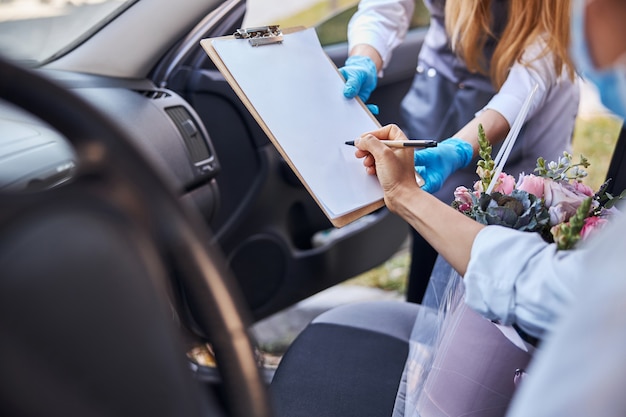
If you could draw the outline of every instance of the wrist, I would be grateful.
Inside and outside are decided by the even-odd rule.
[[[368,57],[373,63],[377,73],[382,69],[383,63],[382,58],[380,54],[375,48],[368,44],[357,44],[350,50],[349,56],[361,56]]]
[[[377,79],[377,68],[375,62],[369,56],[365,55],[350,55],[345,62],[345,66],[349,67],[353,66],[366,73],[368,78]]]
[[[414,210],[417,206],[416,203],[423,194],[429,194],[420,188],[416,180],[415,183],[399,183],[391,190],[387,190],[385,193],[385,202],[389,210],[403,218],[408,219],[414,217]]]
[[[453,137],[444,141],[455,147],[455,149],[458,159],[459,168],[464,168],[469,165],[474,155],[474,149],[473,145],[466,141],[462,139]]]

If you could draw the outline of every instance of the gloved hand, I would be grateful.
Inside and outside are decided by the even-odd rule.
[[[414,163],[416,172],[424,179],[425,185],[421,188],[430,193],[434,193],[441,189],[442,185],[451,174],[459,169],[466,167],[472,159],[473,155],[473,148],[469,143],[461,139],[455,138],[449,138],[439,143],[437,147],[414,151]]]
[[[358,95],[361,100],[366,103],[377,84],[377,69],[375,64],[372,59],[366,56],[355,55],[349,57],[346,61],[344,66],[338,69],[346,81],[343,93],[346,98],[353,98]],[[373,114],[379,114],[378,106],[371,104],[366,105]]]

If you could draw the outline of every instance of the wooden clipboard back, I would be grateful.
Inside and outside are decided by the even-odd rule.
[[[301,31],[306,30],[305,26],[288,28],[278,31],[277,26],[253,28],[245,30],[241,29],[233,35],[214,38],[201,39],[200,44],[237,95],[268,137],[272,143],[331,222],[336,227],[342,227],[384,206],[382,195],[374,201],[362,206],[354,208],[347,212],[336,216],[331,213],[310,186],[301,173],[300,167],[296,166],[289,154],[248,97],[231,71],[222,59],[213,44],[213,40],[226,39],[238,39],[244,42],[245,32],[269,30],[270,31],[277,31],[278,35],[273,40],[271,36],[256,36],[248,40],[252,47],[260,47],[273,43],[281,43],[284,36]],[[380,127],[380,124],[363,103],[357,97],[356,100],[371,119],[375,126]],[[329,64],[336,69],[338,77],[342,77],[330,58],[326,57]],[[253,42],[257,42],[256,46]]]

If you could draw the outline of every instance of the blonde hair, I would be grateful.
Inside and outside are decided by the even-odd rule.
[[[491,8],[492,0],[447,0],[445,8],[446,28],[449,34],[453,50],[464,59],[469,70],[489,75],[494,86],[499,89],[506,79],[510,68],[517,62],[527,66],[532,66],[532,62],[522,62],[522,56],[526,48],[540,38],[543,42],[543,50],[534,60],[544,57],[551,54],[555,71],[559,75],[565,67],[570,78],[574,78],[575,70],[568,53],[570,33],[570,0],[512,0],[508,2],[508,21],[499,39],[493,31]],[[489,63],[482,50],[489,38],[497,40],[497,45]]]

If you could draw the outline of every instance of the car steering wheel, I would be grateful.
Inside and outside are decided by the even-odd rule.
[[[109,181],[116,181],[132,191],[134,201],[148,216],[147,221],[160,247],[166,246],[168,270],[175,270],[182,286],[188,307],[195,323],[203,334],[208,336],[215,351],[218,368],[222,379],[223,392],[230,414],[237,417],[268,417],[272,414],[266,387],[261,376],[247,328],[243,298],[236,287],[219,249],[209,245],[210,237],[206,225],[195,213],[184,207],[159,173],[140,153],[127,133],[101,112],[72,92],[32,70],[26,69],[4,60],[0,60],[0,97],[46,122],[66,137],[72,144],[78,155],[78,167],[73,183],[95,175],[105,177]]]

